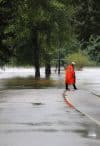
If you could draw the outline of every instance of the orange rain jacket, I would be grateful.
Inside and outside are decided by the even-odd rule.
[[[75,84],[75,75],[74,66],[72,64],[68,66],[65,70],[65,85],[66,83],[69,84]]]

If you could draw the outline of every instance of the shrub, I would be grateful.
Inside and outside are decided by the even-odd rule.
[[[81,52],[77,52],[79,53],[74,53],[68,56],[67,59],[66,59],[69,64],[73,61],[76,63],[76,67],[79,69],[81,69],[85,66],[89,65],[90,63],[88,55],[85,54]]]

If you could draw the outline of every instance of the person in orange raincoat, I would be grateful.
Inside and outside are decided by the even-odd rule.
[[[72,62],[65,70],[65,84],[66,90],[70,90],[68,89],[68,85],[73,85],[74,89],[77,89],[75,84],[76,80],[74,67],[75,63],[76,62]]]

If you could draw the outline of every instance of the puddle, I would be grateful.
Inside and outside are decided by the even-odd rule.
[[[34,106],[37,106],[44,105],[44,104],[40,102],[36,102],[31,104]]]

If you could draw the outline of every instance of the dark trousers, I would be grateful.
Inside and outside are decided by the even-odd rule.
[[[65,87],[66,85],[66,91],[68,88],[68,84],[66,82]],[[73,84],[74,89],[77,89],[75,84]]]

